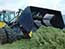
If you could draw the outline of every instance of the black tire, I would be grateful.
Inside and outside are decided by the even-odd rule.
[[[7,37],[7,39],[8,43],[12,43],[12,42],[17,40],[17,37],[16,32],[12,31],[14,30],[12,29],[8,26],[5,26],[4,29],[6,33]]]
[[[3,44],[7,42],[7,37],[5,32],[3,28],[2,30],[0,27],[0,44]]]

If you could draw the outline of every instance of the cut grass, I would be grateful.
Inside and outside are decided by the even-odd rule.
[[[41,26],[37,31],[33,33],[33,35],[31,39],[24,39],[11,43],[13,44],[8,44],[0,45],[0,49],[65,49],[65,31],[57,28],[49,27]]]

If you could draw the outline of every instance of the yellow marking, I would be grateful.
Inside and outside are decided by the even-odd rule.
[[[2,28],[7,24],[5,22],[0,22],[0,28]]]
[[[29,34],[30,37],[32,37],[32,30]]]

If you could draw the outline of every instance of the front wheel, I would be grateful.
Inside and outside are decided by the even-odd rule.
[[[2,30],[0,27],[0,44],[3,44],[7,42],[7,37],[5,32],[3,28]]]

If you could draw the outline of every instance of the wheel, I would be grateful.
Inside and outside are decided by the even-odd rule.
[[[3,44],[7,42],[7,37],[5,32],[3,28],[2,30],[0,27],[0,44]]]
[[[12,42],[17,40],[16,35],[17,37],[16,32],[12,31],[14,30],[9,27],[10,26],[5,26],[4,29],[6,33],[7,37],[8,43],[12,43]]]

